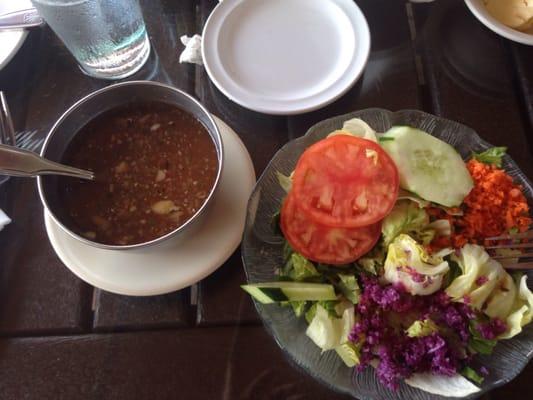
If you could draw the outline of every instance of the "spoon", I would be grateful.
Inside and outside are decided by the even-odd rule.
[[[31,151],[21,149],[11,146],[0,144],[0,173],[11,176],[30,177],[35,177],[41,175],[60,175],[73,177],[90,180],[94,180],[94,174],[93,172],[72,167],[57,163],[44,158]]]
[[[15,29],[35,27],[43,25],[44,21],[42,17],[41,18],[35,8],[29,8],[31,9],[21,10],[17,11],[6,14],[0,15],[0,30],[5,29]]]

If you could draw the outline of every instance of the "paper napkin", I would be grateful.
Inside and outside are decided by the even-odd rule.
[[[195,34],[194,36],[190,37],[186,35],[181,36],[180,39],[185,48],[181,53],[179,57],[179,63],[194,63],[203,66],[202,52],[201,47],[201,35]],[[224,0],[219,0],[220,3]]]

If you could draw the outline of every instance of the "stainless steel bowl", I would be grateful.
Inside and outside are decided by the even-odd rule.
[[[40,154],[50,160],[60,162],[69,144],[83,126],[99,115],[109,110],[128,103],[143,101],[156,101],[171,104],[193,115],[204,125],[211,137],[216,148],[218,160],[218,169],[215,181],[211,190],[204,203],[196,213],[186,222],[174,230],[162,236],[150,241],[131,245],[110,245],[90,240],[77,234],[69,229],[64,222],[69,219],[59,197],[58,185],[59,181],[57,176],[44,176],[38,178],[38,188],[41,201],[52,218],[63,230],[76,239],[84,243],[95,247],[112,250],[125,250],[138,249],[157,244],[192,233],[206,213],[219,183],[223,165],[223,147],[220,133],[215,122],[207,110],[196,100],[186,93],[171,86],[151,81],[131,81],[112,85],[94,92],[79,100],[65,112],[53,126],[47,136]]]

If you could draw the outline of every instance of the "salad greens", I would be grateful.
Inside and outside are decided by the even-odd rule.
[[[477,160],[484,163],[488,164],[492,164],[499,168],[502,166],[502,159],[506,152],[508,147],[494,147],[480,153],[472,153],[472,157]]]
[[[422,320],[418,320],[412,323],[410,327],[405,331],[409,337],[421,337],[428,336],[434,333],[439,331],[438,326],[429,318],[427,318]]]
[[[436,255],[429,255],[425,248],[408,235],[404,234],[399,234],[389,246],[386,260],[385,261],[385,272],[383,277],[387,282],[398,285],[402,285],[405,290],[413,295],[426,295],[434,293],[441,288],[442,281],[444,276],[449,270],[448,262]]]

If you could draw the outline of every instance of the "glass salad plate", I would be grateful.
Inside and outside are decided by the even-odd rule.
[[[480,152],[493,146],[481,139],[473,129],[459,123],[422,112],[409,110],[394,112],[381,109],[367,109],[325,120],[311,127],[305,135],[288,143],[277,152],[258,181],[249,201],[242,245],[242,256],[248,282],[253,283],[275,281],[277,268],[283,264],[282,250],[283,238],[274,232],[271,226],[272,217],[278,210],[285,193],[278,183],[276,171],[288,176],[294,168],[299,157],[308,146],[321,139],[334,130],[341,128],[344,121],[354,118],[360,118],[366,122],[377,132],[384,132],[394,125],[409,125],[423,130],[454,146],[466,160],[473,151]],[[334,351],[322,352],[305,334],[307,326],[305,319],[295,317],[292,308],[254,303],[267,329],[292,362],[305,370],[309,374],[334,390],[362,399],[443,399],[444,397],[428,393],[402,383],[397,391],[391,391],[379,383],[373,368],[366,368],[362,373],[347,367]],[[533,323],[524,327],[523,331],[512,339],[500,341],[490,356],[476,355],[475,362],[487,367],[490,372],[480,387],[480,391],[465,398],[475,398],[510,381],[518,375],[533,356]],[[533,201],[533,186],[512,159],[506,155],[502,167],[521,185],[529,203]],[[529,272],[529,287],[533,280],[533,274]]]

